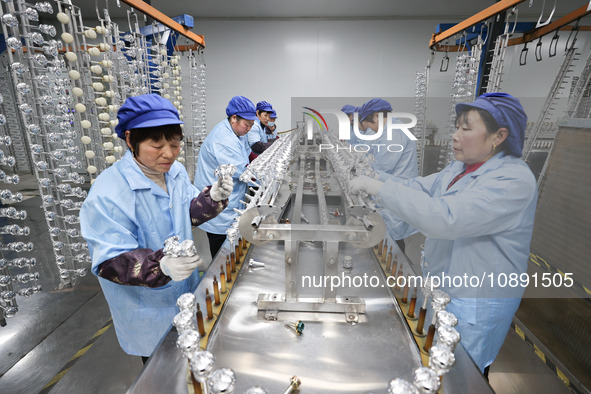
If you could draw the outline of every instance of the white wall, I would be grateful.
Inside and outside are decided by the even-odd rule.
[[[278,112],[280,129],[289,129],[297,119],[291,119],[291,97],[344,97],[342,104],[360,104],[365,97],[405,97],[414,100],[415,74],[426,66],[430,53],[427,44],[437,22],[430,20],[316,20],[312,21],[296,20],[280,21],[214,20],[200,21],[196,18],[195,32],[205,35],[207,71],[208,130],[225,117],[225,106],[233,95],[245,95],[255,103],[261,100],[270,101]],[[531,120],[535,120],[562,62],[567,32],[562,32],[556,57],[548,59],[550,36],[543,38],[543,61],[537,62],[534,55],[535,42],[531,43],[526,66],[519,66],[519,55],[523,46],[507,48],[503,90],[522,98]],[[448,73],[438,72],[443,53],[436,53],[428,89],[430,97],[448,98],[455,65],[455,57],[452,53]],[[589,51],[588,33],[580,32],[577,43],[583,54],[573,75],[577,74]],[[351,102],[357,97],[360,102]]]

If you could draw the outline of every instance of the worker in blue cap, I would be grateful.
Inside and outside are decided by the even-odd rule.
[[[453,136],[453,150],[456,160],[438,173],[406,180],[381,173],[380,180],[366,177],[354,178],[350,184],[351,192],[362,191],[380,198],[384,207],[427,236],[424,246],[423,276],[456,278],[455,282],[440,282],[441,288],[453,297],[446,309],[455,314],[459,321],[457,329],[461,335],[461,343],[481,370],[486,373],[500,350],[520,302],[524,289],[521,285],[504,285],[503,278],[516,278],[526,273],[537,199],[536,178],[521,158],[527,121],[527,117],[519,100],[506,93],[488,93],[478,97],[471,103],[461,103],[456,106],[456,131]]]
[[[416,142],[412,140],[399,128],[393,128],[390,140],[388,139],[387,130],[388,113],[392,111],[392,105],[387,101],[380,98],[373,98],[362,105],[358,110],[359,128],[363,135],[369,138],[381,131],[381,135],[376,139],[364,140],[357,136],[353,143],[360,144],[365,144],[370,147],[369,152],[375,157],[371,167],[377,172],[381,172],[404,179],[418,177],[418,164]],[[384,219],[388,232],[393,236],[402,252],[405,252],[405,243],[403,239],[417,232],[389,211],[382,209],[381,214]],[[402,123],[399,119],[393,118],[392,123]],[[382,119],[380,124],[380,116]]]
[[[347,115],[350,121],[351,126],[353,125],[354,115],[354,113],[358,111],[355,110],[358,108],[352,105],[346,104],[341,109],[341,111]]]
[[[213,182],[199,189],[192,185],[185,169],[176,159],[179,154],[183,136],[178,112],[169,100],[154,94],[129,97],[118,111],[118,124],[115,129],[117,135],[125,141],[129,149],[121,160],[105,170],[96,178],[80,211],[81,232],[88,244],[92,262],[92,272],[99,277],[99,282],[109,306],[120,345],[127,354],[142,356],[146,360],[169,329],[171,321],[177,312],[176,301],[181,294],[195,291],[199,282],[199,268],[206,269],[199,255],[188,257],[165,256],[163,252],[164,242],[169,237],[178,236],[180,241],[192,240],[192,225],[198,225],[216,216],[227,206],[234,183],[229,176],[220,184]]]
[[[256,118],[252,128],[247,137],[252,153],[250,159],[252,160],[267,149],[276,139],[269,140],[268,135],[265,131],[265,126],[268,126],[269,118],[273,111],[272,105],[265,101],[259,101],[256,106]]]
[[[276,123],[277,115],[276,111],[273,109],[269,115],[269,120],[267,124],[264,128],[267,136],[268,141],[270,141],[278,138],[277,127]]]
[[[237,214],[234,209],[244,207],[241,202],[244,198],[250,179],[245,179],[243,175],[249,162],[249,156],[251,152],[247,137],[252,132],[251,128],[257,119],[256,109],[253,103],[247,98],[243,96],[235,96],[230,100],[226,109],[227,118],[216,125],[204,140],[200,149],[194,181],[195,186],[200,189],[216,181],[214,171],[220,164],[234,164],[238,170],[233,174],[234,188],[229,198],[229,204],[221,214],[200,226],[202,230],[206,231],[209,241],[212,258],[214,258],[226,239],[226,231],[231,225]]]

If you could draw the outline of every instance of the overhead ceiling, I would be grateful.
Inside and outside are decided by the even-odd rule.
[[[255,18],[266,19],[276,18],[285,19],[361,19],[365,18],[410,19],[437,19],[443,22],[460,21],[494,4],[495,0],[327,0],[151,0],[152,6],[167,15],[172,17],[187,13],[197,19]],[[589,0],[526,0],[518,6],[519,20],[536,21],[544,9],[544,21],[548,16],[556,2],[556,10],[553,20],[578,8],[589,4]],[[100,9],[104,9],[107,2],[111,18],[124,17],[128,9],[123,3],[121,8],[116,7],[117,0],[97,0]],[[95,0],[72,0],[73,4],[80,6],[85,17],[96,17]]]

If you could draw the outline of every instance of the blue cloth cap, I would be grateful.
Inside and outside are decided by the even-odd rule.
[[[356,107],[352,105],[344,105],[341,109],[342,112],[346,114],[351,114],[355,112],[356,112]]]
[[[261,101],[257,103],[256,108],[257,111],[262,111],[269,112],[273,111],[272,105],[269,103],[265,101]]]
[[[277,118],[277,114],[275,110],[272,110],[271,113],[272,114],[268,117],[273,118]]]
[[[478,97],[471,103],[461,103],[457,104],[455,109],[457,114],[473,108],[478,108],[487,111],[495,120],[501,128],[507,128],[509,131],[506,141],[507,153],[521,158],[524,144],[525,132],[527,125],[527,116],[519,100],[507,93],[495,92],[493,93],[486,93]]]
[[[125,131],[137,128],[143,128],[185,123],[179,119],[178,111],[169,100],[155,94],[146,94],[127,98],[123,105],[119,109],[117,115],[118,123],[114,130],[121,139],[125,139]]]
[[[227,116],[237,115],[245,119],[249,120],[253,120],[257,119],[256,113],[256,109],[253,103],[247,98],[243,96],[234,96],[230,101],[226,109]]]
[[[374,98],[363,104],[359,110],[359,120],[362,121],[368,116],[373,113],[380,112],[388,112],[392,111],[392,107],[389,102],[380,98]]]

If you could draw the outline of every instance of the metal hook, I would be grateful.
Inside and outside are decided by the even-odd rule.
[[[460,44],[458,50],[458,52],[462,52],[466,49],[467,45],[467,35],[466,31],[464,31],[460,39]]]
[[[555,31],[555,33],[553,37],[552,38],[549,48],[549,57],[553,57],[556,55],[556,51],[559,35],[558,36],[558,31]]]
[[[506,34],[513,35],[514,33],[517,25],[518,13],[518,9],[514,6],[511,11],[508,15],[506,20],[505,27],[503,35],[508,35]],[[514,15],[514,20],[512,28],[510,34],[509,32],[509,28],[511,25],[510,19],[511,15]]]
[[[442,60],[440,68],[440,72],[447,72],[449,64],[449,57],[447,52],[445,52],[445,54]]]
[[[134,9],[132,7],[132,14],[135,19],[135,30],[134,30],[136,34],[140,34],[139,21],[138,16]]]
[[[541,36],[537,44],[536,45],[535,52],[535,56],[537,61],[541,61],[542,59],[542,38]]]
[[[97,17],[98,20],[100,21],[102,19],[100,15],[98,4],[98,0],[95,0],[95,9]]]
[[[548,18],[545,22],[541,22],[541,21],[543,17],[545,6],[545,1],[547,0],[543,0],[542,11],[538,20],[536,24],[536,28],[542,27],[547,25],[550,23],[554,13],[556,9],[557,0],[554,0],[554,5],[552,10]]]
[[[567,51],[573,48],[574,48],[575,43],[577,38],[579,27],[580,18],[576,20],[575,24],[570,32],[566,42],[565,49],[565,51]],[[570,41],[571,41],[571,37],[572,37],[572,42],[571,44]],[[575,32],[574,36],[573,37],[573,32]],[[570,43],[570,47],[569,44],[569,43]]]
[[[490,29],[489,23],[487,20],[481,27],[480,35],[479,36],[479,41],[480,39],[483,44],[488,39],[489,31],[490,33],[489,27]],[[486,29],[486,37],[484,38],[482,38],[485,27]]]
[[[526,64],[527,58],[528,49],[527,47],[527,43],[525,43],[520,55],[520,60],[519,65],[522,66]]]

